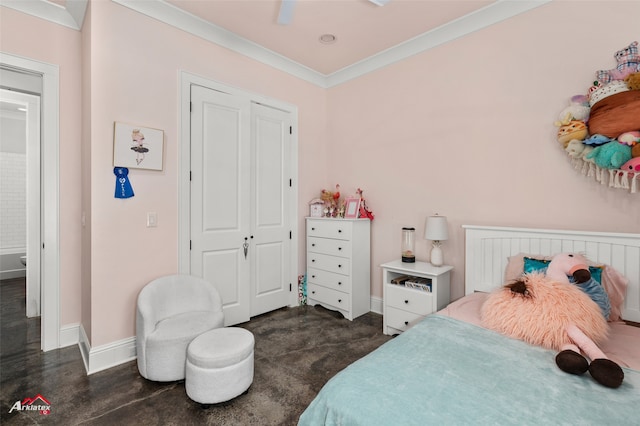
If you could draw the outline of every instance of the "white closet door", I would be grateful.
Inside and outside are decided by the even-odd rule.
[[[252,104],[251,117],[251,151],[252,155],[251,176],[252,185],[251,192],[252,207],[251,212],[251,246],[250,250],[251,270],[251,317],[289,305],[290,292],[290,276],[291,248],[289,208],[291,194],[290,178],[291,156],[291,114],[277,109],[258,104]]]
[[[250,142],[250,105],[249,100],[193,85],[192,88],[191,149],[191,273],[203,277],[216,285],[222,297],[225,316],[225,326],[247,321],[250,317],[250,290],[249,286],[250,270],[249,251],[245,257],[244,243],[250,241],[250,214],[251,210],[250,189]]]

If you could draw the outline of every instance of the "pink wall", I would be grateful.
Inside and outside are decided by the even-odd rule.
[[[80,33],[71,29],[29,16],[5,7],[0,7],[0,48],[3,52],[59,66],[60,115],[59,122],[59,195],[60,295],[60,325],[72,324],[80,322],[81,311],[80,304],[80,270],[79,266],[81,254],[80,223],[81,213],[80,173],[81,163],[80,149],[81,89],[79,83],[81,79],[81,63],[80,59],[81,39]]]
[[[296,105],[299,109],[300,192],[304,194],[321,185],[327,165],[316,159],[324,157],[326,91],[282,72],[210,43],[111,2],[93,2],[91,14],[91,239],[91,346],[104,344],[135,335],[135,303],[139,290],[150,280],[161,275],[176,272],[178,268],[178,203],[179,101],[179,71],[184,70],[207,78]],[[129,176],[136,196],[128,200],[115,199],[113,195],[115,179],[112,168],[113,121],[138,124],[145,127],[163,129],[165,133],[165,163],[163,171],[130,170]],[[146,228],[146,212],[158,213],[158,228]],[[306,211],[307,196],[302,196],[301,211]]]
[[[339,182],[346,188],[363,187],[369,205],[376,214],[372,229],[372,295],[382,297],[380,263],[399,257],[401,226],[414,226],[417,230],[417,258],[427,260],[431,244],[423,239],[425,217],[437,213],[448,216],[451,238],[443,246],[446,263],[453,265],[452,298],[464,295],[464,235],[461,224],[501,225],[625,232],[640,232],[640,196],[620,189],[609,189],[575,171],[555,138],[556,128],[552,123],[574,94],[585,93],[594,78],[595,70],[615,67],[613,54],[640,36],[635,25],[620,25],[631,16],[640,16],[639,2],[583,2],[577,8],[573,2],[555,2],[328,90],[328,131],[330,183]]]

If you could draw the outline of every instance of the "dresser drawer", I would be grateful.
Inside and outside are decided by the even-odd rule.
[[[349,257],[351,253],[351,241],[336,239],[313,237],[309,237],[307,240],[307,251],[312,252],[332,255],[336,256]]]
[[[307,297],[319,302],[328,307],[334,307],[343,310],[350,310],[350,295],[342,292],[321,286],[309,282],[307,290]]]
[[[433,295],[434,294],[417,290],[409,289],[400,286],[389,284],[385,284],[386,288],[386,294],[387,300],[385,300],[386,305],[389,307],[395,308],[414,313],[415,314],[424,316],[433,312]]]
[[[352,225],[349,221],[315,220],[307,220],[307,237],[320,237],[347,240],[351,240],[352,230]]]
[[[351,277],[314,268],[308,268],[308,274],[307,279],[309,283],[317,284],[337,290],[351,293]]]
[[[385,319],[388,327],[391,327],[401,331],[405,331],[412,326],[424,318],[424,316],[392,307],[387,307],[385,314]]]
[[[346,258],[321,254],[315,253],[308,253],[307,264],[308,269],[311,268],[321,269],[327,271],[345,275],[350,275],[350,260]]]

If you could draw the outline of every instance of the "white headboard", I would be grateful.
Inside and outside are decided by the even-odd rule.
[[[465,232],[465,283],[466,295],[477,291],[488,292],[503,284],[508,257],[520,253],[551,255],[563,252],[579,252],[592,261],[612,266],[629,280],[622,317],[628,321],[640,322],[640,234],[613,233],[499,227],[463,225]]]

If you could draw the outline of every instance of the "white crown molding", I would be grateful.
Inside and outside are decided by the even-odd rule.
[[[77,30],[81,30],[86,11],[88,0],[66,0],[66,7],[44,0],[32,0],[28,1],[22,0],[2,0],[2,5],[39,18]]]
[[[326,76],[326,87],[332,87],[407,58],[469,34],[551,2],[551,0],[533,0],[527,1],[499,0],[491,4],[402,43]]]
[[[398,45],[330,74],[322,74],[249,40],[176,7],[163,0],[111,0],[116,3],[167,24],[285,72],[323,88],[330,88],[448,42],[548,3],[552,0],[499,0],[487,6]],[[88,0],[67,0],[67,8],[42,0],[25,1],[21,0],[3,0],[2,5],[78,30],[82,27]]]
[[[191,34],[251,58],[275,68],[288,73],[324,88],[326,79],[324,75],[244,38],[219,26],[215,25],[162,0],[153,1],[137,0],[111,0],[114,2]]]
[[[525,12],[550,2],[552,0],[499,0],[492,4],[382,52],[328,75],[322,74],[222,28],[195,16],[161,0],[152,2],[143,0],[111,0],[114,2],[197,36],[232,50],[307,81],[323,88],[329,88],[366,74],[414,55]]]

